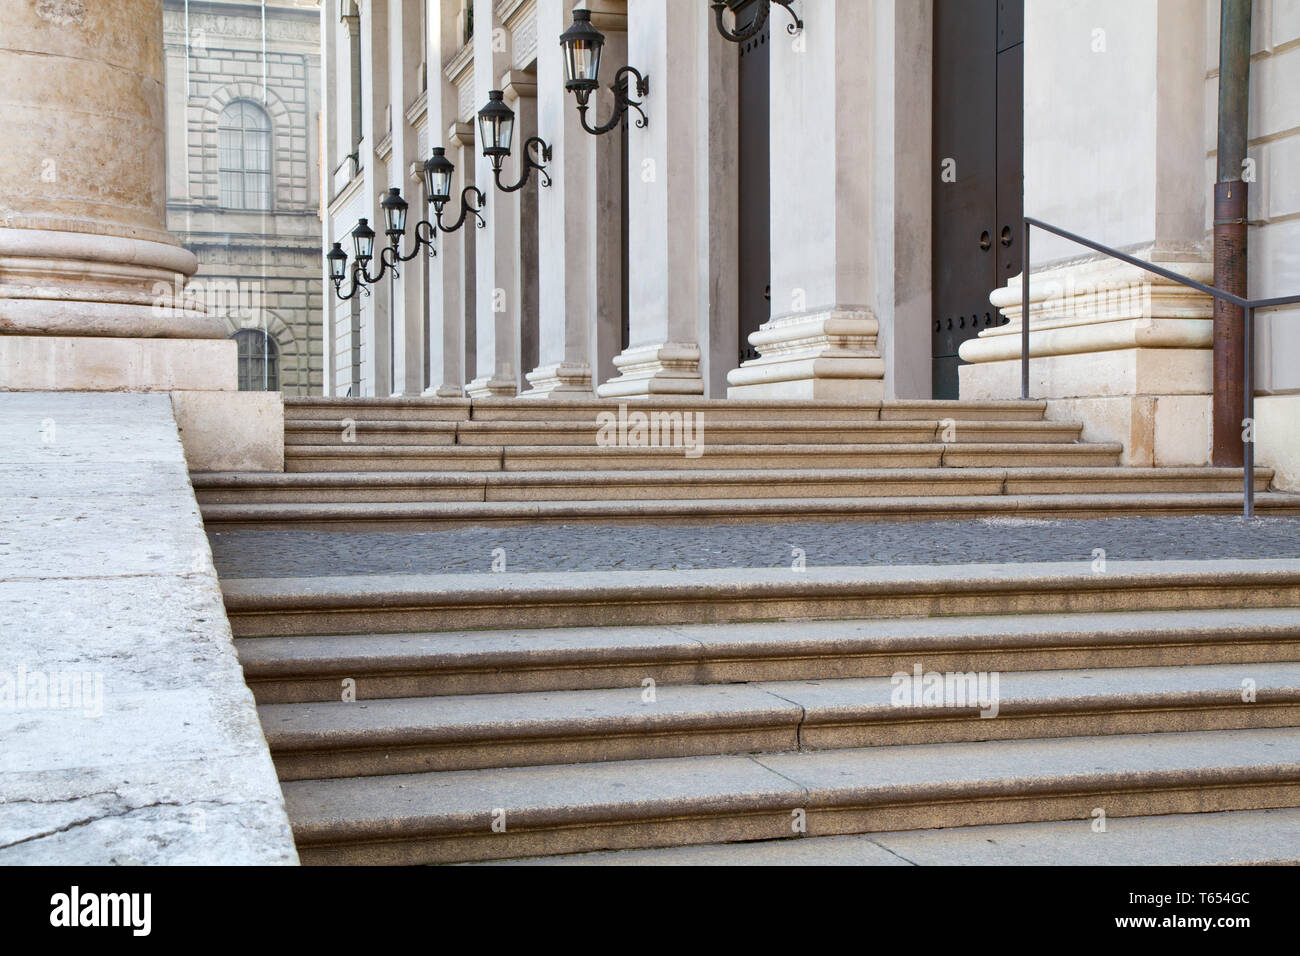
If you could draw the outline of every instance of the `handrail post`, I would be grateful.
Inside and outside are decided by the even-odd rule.
[[[1022,251],[1022,305],[1021,320],[1022,324],[1021,341],[1021,398],[1026,401],[1029,397],[1029,302],[1030,236],[1031,224],[1027,219],[1024,223]]]
[[[1254,414],[1254,325],[1255,311],[1253,307],[1248,306],[1243,309],[1243,337],[1242,342],[1244,351],[1243,398],[1244,419],[1242,423],[1244,479],[1244,518],[1254,518],[1254,450],[1256,437]]]

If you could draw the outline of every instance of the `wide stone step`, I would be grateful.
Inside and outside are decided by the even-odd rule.
[[[293,780],[742,753],[843,749],[951,742],[1295,726],[1300,724],[1300,663],[1024,672],[924,672],[920,664],[891,678],[645,687],[640,682],[621,689],[295,704],[263,705],[258,712],[281,780]]]
[[[199,505],[251,505],[255,503],[389,502],[644,501],[654,499],[860,498],[864,497],[991,496],[998,494],[1067,494],[1240,493],[1242,474],[1238,468],[1096,468],[867,468],[858,471],[821,468],[799,471],[776,470],[677,472],[673,471],[535,472],[198,472],[190,476]],[[1274,474],[1269,468],[1256,468],[1255,492],[1266,491]]]
[[[1241,471],[1227,468],[1099,468],[833,469],[680,472],[334,473],[194,473],[191,479],[200,504],[359,502],[516,501],[589,501],[612,500],[819,497],[909,497],[927,495],[976,495],[1070,493],[1236,492],[1241,486]],[[1266,491],[1272,476],[1271,469],[1256,469],[1256,491]]]
[[[1104,832],[1094,829],[1100,818],[1059,822],[979,826],[838,836],[813,837],[642,850],[607,851],[556,857],[538,857],[488,863],[479,865],[648,866],[1202,866],[1289,865],[1300,863],[1300,809],[1274,809],[1106,819]]]
[[[285,446],[390,446],[401,445],[538,446],[543,445],[593,447],[603,445],[691,448],[707,455],[710,445],[916,444],[951,443],[1074,443],[1083,429],[1080,423],[1039,421],[832,421],[820,420],[767,422],[727,421],[712,422],[702,415],[685,421],[680,414],[655,412],[620,429],[616,424],[602,425],[595,421],[484,421],[450,422],[398,420],[285,420]]]
[[[699,455],[686,448],[656,447],[611,447],[560,445],[512,446],[420,445],[286,445],[285,470],[291,472],[330,471],[425,471],[684,470],[753,469],[997,467],[1117,466],[1123,446],[1110,443],[1023,442],[957,443],[729,445],[708,443]]]
[[[1300,562],[1285,560],[1188,561],[1110,562],[1105,573],[1094,573],[1089,562],[832,568],[625,572],[458,574],[222,580],[226,608],[235,637],[378,633],[523,627],[557,627],[790,620],[829,620],[893,616],[930,616],[1300,606]]]
[[[709,422],[808,420],[860,422],[887,419],[939,419],[1001,421],[1042,421],[1046,407],[1045,401],[923,401],[859,402],[712,400],[685,398],[639,400],[621,403],[616,400],[557,400],[535,401],[511,399],[352,398],[285,398],[286,419],[352,420],[357,422],[398,419],[416,421],[551,421],[590,422],[603,412],[618,412],[620,405],[643,412],[688,412],[704,414]]]
[[[190,476],[199,504],[446,502],[623,501],[712,499],[831,498],[1071,494],[1240,493],[1242,471],[1225,468],[1093,468],[962,468],[837,470],[833,469],[729,471],[418,473],[196,473]],[[1272,477],[1271,469],[1256,469],[1256,492],[1266,492]]]
[[[313,864],[411,864],[496,859],[593,851],[786,838],[803,832],[810,837],[982,824],[1005,824],[1068,819],[1087,821],[1099,807],[1108,818],[1300,806],[1300,729],[1287,728],[896,746],[752,756],[706,756],[284,782],[283,789],[301,860]]]
[[[247,682],[259,703],[339,702],[346,680],[359,700],[639,687],[649,678],[658,686],[885,677],[920,666],[927,671],[1020,671],[1281,662],[1300,660],[1300,608],[1176,610],[816,621],[775,621],[704,625],[659,625],[241,638],[235,642]]]
[[[529,502],[438,502],[207,504],[200,508],[209,531],[258,530],[374,531],[433,531],[495,523],[506,525],[581,524],[711,524],[794,520],[913,521],[1008,516],[1020,518],[1091,518],[1125,516],[1167,516],[1241,513],[1241,493],[1181,493],[1156,494],[1026,495],[929,496],[918,498],[808,498]],[[1260,514],[1285,515],[1300,513],[1300,498],[1294,495],[1260,494],[1255,501]]]

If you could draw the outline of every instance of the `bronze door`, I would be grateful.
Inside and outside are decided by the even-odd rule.
[[[933,397],[951,399],[958,398],[959,344],[1004,320],[989,302],[989,294],[1019,272],[1023,206],[1023,0],[934,0],[933,205],[933,295],[932,340]]]

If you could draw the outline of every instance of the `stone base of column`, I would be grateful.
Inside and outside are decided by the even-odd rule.
[[[1143,371],[1166,380],[1155,388],[1143,388],[1140,392],[1209,392],[1212,377],[1183,381],[1178,377],[1201,372],[1201,358],[1165,354],[1166,350],[1195,351],[1213,349],[1214,304],[1208,295],[1123,263],[1093,260],[1031,275],[1030,284],[1030,359],[1079,356],[1069,362],[1029,363],[1032,377],[1035,366],[1057,369],[1064,378],[1059,382],[1040,381],[1037,393],[1030,379],[1032,398],[1063,398],[1078,395],[1139,394],[1135,379],[1118,384],[1112,379],[1116,360],[1096,358],[1117,351],[1129,351],[1146,360]],[[962,398],[1021,398],[1020,382],[996,395],[987,390],[998,373],[973,372],[972,368],[1018,360],[1021,355],[1021,277],[1017,276],[988,298],[1009,319],[1008,324],[995,326],[962,343],[960,353],[967,364],[960,369]],[[1213,266],[1204,261],[1164,260],[1161,264],[1199,282],[1213,282]],[[1119,360],[1119,371],[1140,372],[1133,358]],[[1101,362],[1095,372],[1088,370],[1091,362]],[[967,380],[975,390],[967,395]],[[1162,373],[1160,364],[1172,365]]]
[[[175,339],[6,335],[0,334],[0,390],[143,391],[195,390],[200,391],[237,391],[237,344],[231,339]]]
[[[538,399],[556,398],[573,399],[593,399],[597,396],[592,385],[592,375],[590,367],[584,364],[557,363],[539,367],[525,376],[530,385],[529,389],[520,394],[519,398]]]
[[[474,380],[465,387],[465,394],[471,398],[512,398],[517,396],[517,385],[514,379],[497,378],[484,376]]]
[[[1029,397],[1048,400],[1048,418],[1083,422],[1083,440],[1123,444],[1122,463],[1135,466],[1192,466],[1210,464],[1210,396],[1213,378],[1212,301],[1209,296],[1115,260],[1087,260],[1031,275]],[[989,297],[1010,322],[987,329],[960,347],[959,387],[962,400],[1019,399],[1021,394],[1021,287],[1019,275]],[[1144,257],[1198,281],[1212,283],[1212,265],[1185,257],[1164,258],[1148,250]]]
[[[457,399],[465,397],[465,389],[458,386],[444,384],[438,386],[425,389],[422,393],[422,397],[443,398],[455,398]]]
[[[777,399],[874,401],[883,400],[885,366],[877,347],[878,323],[868,310],[838,309],[814,313],[803,313],[772,319],[749,337],[750,344],[762,354],[728,373],[728,398],[768,400]]]
[[[664,343],[630,348],[612,360],[620,372],[618,376],[598,386],[596,392],[600,398],[633,398],[663,395],[674,396],[703,396],[704,384],[699,370],[700,352],[698,345],[691,343]]]

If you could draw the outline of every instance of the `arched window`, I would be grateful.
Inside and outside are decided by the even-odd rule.
[[[238,388],[242,391],[279,391],[278,362],[278,348],[273,340],[259,329],[242,329],[234,334],[238,349]]]
[[[271,125],[267,113],[255,104],[247,101],[235,101],[226,106],[219,117],[219,177],[221,206],[234,209],[270,210],[272,185],[271,164]]]

